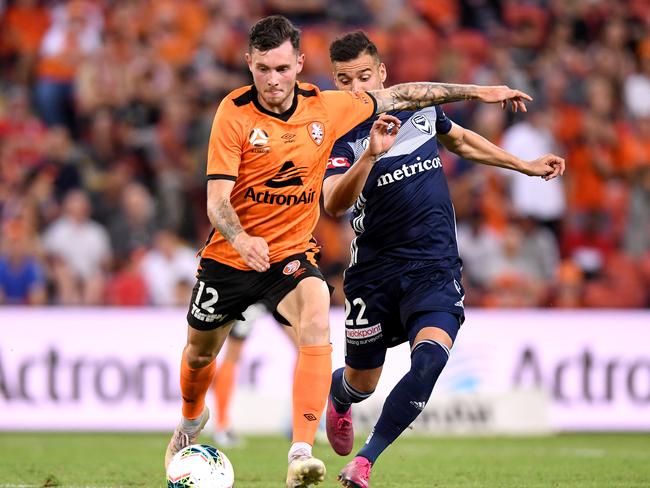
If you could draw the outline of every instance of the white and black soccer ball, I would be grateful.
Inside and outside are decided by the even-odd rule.
[[[167,488],[232,488],[234,484],[234,471],[231,463],[225,454],[213,446],[202,444],[194,444],[180,450],[172,459],[167,469]]]

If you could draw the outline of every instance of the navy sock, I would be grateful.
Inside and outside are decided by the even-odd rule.
[[[344,376],[344,368],[340,368],[332,373],[332,380],[330,394],[334,408],[339,413],[345,413],[350,407],[352,403],[358,403],[371,396],[372,392],[360,392],[348,384]]]
[[[380,416],[373,429],[372,433],[358,454],[373,463],[378,457],[417,417],[425,406],[432,392],[433,388],[449,357],[449,351],[444,345],[434,341],[424,340],[416,346],[411,355],[411,367],[409,372],[401,379],[388,396],[385,402]]]

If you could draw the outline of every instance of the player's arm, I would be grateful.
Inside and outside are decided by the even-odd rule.
[[[347,172],[330,176],[323,182],[324,209],[331,216],[338,217],[344,214],[354,203],[362,191],[369,173],[377,159],[392,146],[401,122],[397,117],[383,114],[373,123],[370,133],[370,140],[368,146]],[[389,132],[389,124],[393,124],[391,129]]]
[[[473,131],[464,128],[456,124],[452,124],[451,130],[445,134],[438,134],[438,139],[447,149],[464,158],[488,165],[514,170],[530,176],[539,176],[549,180],[563,174],[565,170],[565,159],[550,153],[532,161],[525,161],[509,153]]]
[[[368,175],[377,158],[365,150],[356,162],[346,173],[333,175],[324,180],[323,187],[324,208],[327,213],[334,217],[339,217],[345,214],[348,209],[352,206],[358,197],[362,190]]]
[[[376,99],[376,114],[394,110],[415,110],[434,105],[463,100],[476,100],[486,103],[501,103],[502,107],[506,108],[509,102],[514,113],[519,110],[526,112],[526,107],[524,101],[532,101],[532,97],[521,91],[512,89],[507,86],[486,86],[424,82],[402,83],[385,89],[368,92]]]
[[[268,245],[263,238],[249,235],[242,227],[240,220],[231,203],[230,196],[235,182],[228,179],[209,179],[207,193],[207,211],[210,222],[235,249],[239,253],[246,264],[256,271],[261,272],[269,269],[269,254]]]

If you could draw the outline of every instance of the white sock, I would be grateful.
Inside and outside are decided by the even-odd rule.
[[[295,455],[296,455],[297,451],[306,451],[310,457],[312,454],[312,446],[305,442],[297,442],[292,444],[288,454],[289,463]]]

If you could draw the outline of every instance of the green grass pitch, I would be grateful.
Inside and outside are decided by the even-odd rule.
[[[372,488],[412,487],[417,488],[463,488],[478,487],[519,488],[553,487],[564,488],[623,488],[650,487],[650,437],[646,434],[592,434],[526,438],[487,437],[424,438],[409,436],[400,439],[379,459],[371,478]],[[164,487],[163,456],[168,436],[161,434],[86,434],[1,433],[0,438],[0,487],[8,488],[49,487]],[[236,488],[284,487],[288,441],[281,437],[246,437],[244,447],[225,450],[235,467]],[[314,453],[325,461],[329,472],[323,487],[339,487],[335,479],[338,471],[350,458],[337,457],[327,445],[317,444]],[[211,443],[207,437],[201,441]]]

